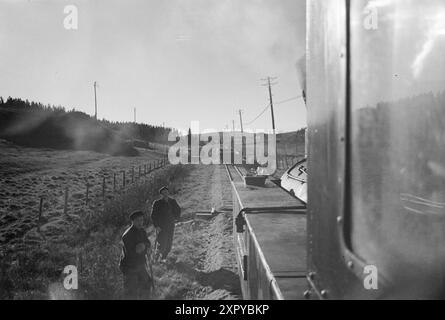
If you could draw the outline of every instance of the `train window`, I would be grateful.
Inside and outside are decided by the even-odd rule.
[[[420,1],[416,0],[358,0],[351,2],[350,38],[351,61],[351,104],[350,108],[351,134],[351,247],[354,252],[368,263],[376,265],[381,272],[392,278],[402,269],[416,273],[443,267],[445,255],[445,2],[441,0]]]

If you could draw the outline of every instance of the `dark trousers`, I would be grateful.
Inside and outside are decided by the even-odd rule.
[[[157,237],[157,241],[159,245],[159,252],[161,255],[162,259],[165,259],[170,251],[171,250],[174,232],[174,224],[173,226],[169,226],[162,228]]]
[[[125,299],[131,300],[144,299],[149,299],[151,295],[152,280],[146,266],[142,265],[134,268],[124,273],[124,295]]]

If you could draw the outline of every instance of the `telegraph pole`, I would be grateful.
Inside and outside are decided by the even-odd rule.
[[[262,85],[268,87],[270,104],[272,123],[273,132],[275,135],[275,123],[273,105],[272,92],[271,87],[276,83],[271,83],[272,80],[276,80],[276,77],[267,77],[267,79],[261,79],[268,82],[266,83],[268,84]]]
[[[242,115],[242,111],[240,108],[239,111],[240,123],[241,129],[241,133],[243,133],[243,128]]]
[[[94,88],[95,104],[95,120],[97,120],[97,96],[96,91],[97,83],[95,80],[94,84]]]
[[[136,108],[134,108],[134,123],[136,123]]]
[[[235,120],[232,120],[232,131],[235,132]]]

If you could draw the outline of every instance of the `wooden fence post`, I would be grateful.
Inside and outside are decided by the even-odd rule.
[[[65,189],[64,204],[64,214],[67,215],[68,211],[68,185]]]
[[[43,209],[43,196],[40,196],[39,210],[38,221],[38,230],[40,231],[41,222]]]
[[[88,182],[86,184],[86,196],[85,205],[88,205],[89,199],[89,188],[90,186]]]
[[[103,199],[105,202],[106,190],[106,178],[104,175],[103,179],[102,188],[102,193]]]
[[[79,273],[82,273],[83,269],[83,261],[82,252],[77,252],[77,260],[76,258],[77,262],[76,261],[77,265],[77,266]]]

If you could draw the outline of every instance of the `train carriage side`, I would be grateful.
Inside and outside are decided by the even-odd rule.
[[[306,209],[305,204],[287,193],[268,179],[263,186],[246,185],[242,175],[232,166],[226,166],[232,184],[234,224],[234,238],[243,298],[249,300],[264,300],[303,299],[303,292],[307,289],[306,270]]]

